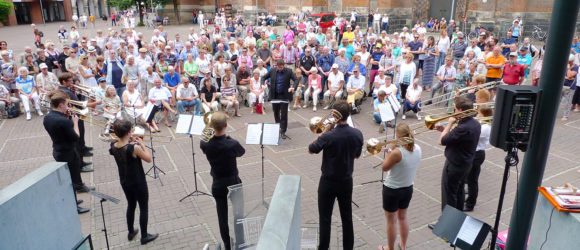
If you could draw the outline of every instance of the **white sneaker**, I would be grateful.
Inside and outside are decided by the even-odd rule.
[[[324,109],[326,110],[329,109],[330,105],[328,105],[323,108]]]
[[[32,113],[28,112],[26,114],[26,120],[31,120],[31,114]]]
[[[315,105],[313,108],[314,113],[315,112],[317,111],[317,107]]]
[[[417,116],[417,120],[419,120],[420,122],[421,118],[421,117],[418,113]]]
[[[404,120],[406,119],[406,115],[403,114],[402,117],[403,121]]]
[[[39,109],[38,108],[37,112],[39,116],[43,116],[43,112]]]

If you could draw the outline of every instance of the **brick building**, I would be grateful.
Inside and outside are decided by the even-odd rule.
[[[521,16],[526,26],[537,25],[547,30],[548,23],[552,10],[553,0],[326,0],[298,0],[294,1],[282,0],[216,0],[212,1],[196,0],[181,0],[179,8],[181,23],[190,23],[192,19],[192,12],[194,8],[203,10],[206,15],[214,16],[216,7],[223,8],[230,4],[233,12],[242,11],[247,18],[255,19],[256,8],[259,13],[266,12],[276,13],[283,20],[291,13],[296,13],[300,10],[309,10],[313,13],[325,12],[346,13],[356,10],[359,14],[361,24],[365,25],[368,11],[377,9],[382,13],[387,13],[391,20],[391,27],[398,30],[404,26],[410,26],[417,21],[426,21],[430,17],[438,18],[445,17],[448,21],[451,17],[458,22],[461,27],[470,30],[477,25],[484,25],[484,27],[493,27],[496,32],[503,32],[508,28],[502,23],[509,24],[516,16]],[[159,12],[161,16],[169,16],[171,20],[175,20],[173,5],[169,4]],[[532,29],[523,29],[528,31]]]
[[[44,13],[44,22],[67,21],[71,21],[73,14],[81,15],[85,14],[88,16],[92,13],[95,17],[99,17],[103,15],[107,16],[109,12],[109,8],[106,0],[10,0],[14,6],[13,12],[10,16],[6,25],[12,25],[36,23],[36,24],[43,23],[41,12]]]

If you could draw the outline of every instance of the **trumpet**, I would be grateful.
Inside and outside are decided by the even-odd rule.
[[[204,122],[206,126],[204,127],[200,140],[204,142],[209,142],[213,137],[215,133],[215,130],[210,126],[211,120],[211,118],[213,114],[213,112],[206,112],[204,115]]]
[[[311,118],[309,124],[309,129],[315,134],[319,134],[325,131],[332,129],[337,122],[341,119],[342,119],[342,115],[337,110],[333,109],[331,109],[329,114],[322,118],[317,116]]]
[[[402,137],[395,140],[385,141],[386,142],[381,142],[376,138],[372,138],[366,141],[366,149],[369,154],[370,155],[374,155],[380,152],[382,148],[383,147],[387,145],[395,143],[398,146],[409,144],[414,142],[414,139],[413,139],[409,137]]]
[[[474,109],[467,109],[469,110],[462,111],[462,112],[449,115],[438,118],[434,118],[433,116],[429,115],[425,117],[425,128],[427,129],[420,130],[418,130],[424,126],[422,124],[420,127],[414,128],[412,130],[415,135],[431,131],[437,126],[435,125],[441,121],[442,121],[451,117],[455,117],[458,120],[460,120],[467,117],[471,117],[477,115],[478,111]]]

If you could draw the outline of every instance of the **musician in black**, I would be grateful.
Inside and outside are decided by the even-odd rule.
[[[81,173],[81,164],[82,160],[77,150],[77,146],[79,138],[78,117],[73,114],[71,119],[67,118],[68,102],[69,97],[66,93],[60,90],[54,90],[50,92],[49,96],[52,109],[44,118],[43,124],[45,129],[50,135],[53,145],[53,156],[56,161],[61,162],[66,162],[68,166],[75,193],[75,198],[77,205],[77,209],[78,213],[86,213],[90,209],[79,207],[78,204],[82,203],[82,200],[76,200],[76,192],[87,192],[95,187],[88,187],[82,182]]]
[[[63,73],[59,75],[59,83],[62,85],[57,88],[60,90],[62,90],[69,96],[70,100],[79,101],[78,96],[72,91],[73,81],[73,74],[66,72],[68,73]],[[84,140],[85,133],[84,120],[79,119],[78,123],[79,129],[79,139],[77,143],[77,146],[79,154],[84,157],[89,157],[93,155],[90,151],[94,148],[85,146],[85,138]],[[91,172],[94,170],[85,166],[93,164],[90,162],[86,162],[82,161],[82,165],[81,172]]]
[[[442,209],[444,209],[445,205],[449,205],[461,211],[464,209],[464,201],[465,197],[464,190],[464,186],[465,180],[472,166],[481,130],[481,126],[479,122],[472,117],[468,116],[458,120],[454,117],[449,118],[449,122],[445,127],[439,126],[435,128],[442,132],[439,139],[440,145],[446,146],[444,154],[446,158],[442,175],[441,187]],[[473,108],[473,103],[465,97],[459,97],[455,99],[455,113],[457,114]],[[452,127],[457,121],[457,125],[454,129]]]
[[[221,112],[214,112],[211,118],[210,126],[214,129],[215,134],[208,142],[200,141],[200,148],[206,156],[210,164],[211,168],[210,173],[213,179],[212,188],[212,194],[216,202],[216,206],[218,218],[220,234],[226,250],[231,249],[228,222],[228,210],[227,199],[228,191],[227,187],[233,185],[242,183],[238,173],[236,158],[244,155],[245,150],[238,141],[226,135],[227,122],[225,113]],[[235,226],[234,230],[239,240],[243,235],[243,229]],[[234,217],[241,216],[242,212],[234,210]],[[243,201],[236,200],[235,203],[239,203]]]
[[[152,162],[152,156],[140,138],[131,137],[134,128],[132,123],[128,120],[117,119],[113,125],[115,133],[119,139],[115,142],[111,143],[109,151],[114,157],[118,168],[121,185],[127,199],[128,205],[126,215],[128,230],[128,240],[131,241],[138,234],[139,230],[134,229],[135,210],[138,202],[140,210],[140,215],[139,222],[141,229],[141,245],[145,244],[156,239],[159,234],[150,234],[147,232],[148,214],[148,199],[149,197],[147,184],[142,164],[142,160],[148,162]]]
[[[352,176],[354,163],[354,159],[360,157],[363,144],[363,135],[359,130],[351,127],[347,124],[347,119],[350,115],[350,106],[343,99],[335,103],[332,108],[339,112],[342,116],[334,129],[324,132],[314,141],[309,146],[309,153],[316,154],[323,150],[322,173],[319,183],[318,192],[319,225],[320,227],[320,240],[319,249],[325,250],[329,248],[331,225],[331,218],[335,199],[338,200],[343,229],[343,249],[353,249],[354,241],[354,237],[352,217],[352,201],[353,181]]]
[[[262,86],[266,80],[270,79],[269,96],[270,100],[279,101],[283,101],[278,103],[272,103],[272,107],[276,124],[280,122],[280,134],[282,139],[286,139],[287,137],[285,133],[287,129],[288,111],[288,104],[292,98],[292,93],[298,84],[298,80],[291,69],[283,67],[285,64],[283,59],[278,59],[276,68],[272,68],[267,74],[262,77]],[[295,86],[290,86],[290,80],[293,80]]]

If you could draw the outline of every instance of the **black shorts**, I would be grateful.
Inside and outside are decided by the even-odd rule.
[[[413,185],[406,187],[394,189],[388,187],[383,185],[382,195],[383,197],[383,209],[388,212],[395,212],[399,209],[407,209],[410,203],[412,197],[413,189]]]

